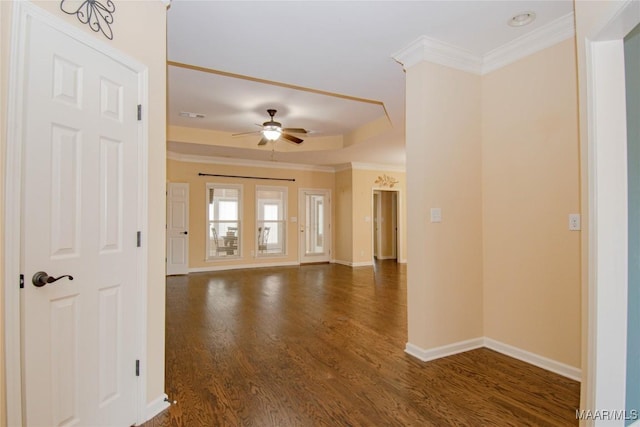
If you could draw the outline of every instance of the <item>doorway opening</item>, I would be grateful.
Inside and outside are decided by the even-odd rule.
[[[398,203],[399,199],[397,191],[389,190],[374,190],[373,195],[373,224],[372,229],[373,255],[374,261],[392,259],[398,260],[398,217],[399,207]]]

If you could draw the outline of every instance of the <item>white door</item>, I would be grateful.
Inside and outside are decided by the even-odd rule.
[[[23,365],[26,426],[130,426],[136,422],[136,310],[138,303],[138,259],[137,238],[138,198],[138,75],[114,60],[34,18],[26,42],[24,142],[24,181],[22,266],[25,279],[23,298]],[[32,281],[39,273],[43,282],[65,275],[71,275],[37,288]]]
[[[167,194],[167,256],[166,275],[188,274],[188,256],[189,238],[188,234],[189,226],[189,183],[168,183]]]
[[[331,211],[330,202],[330,190],[306,189],[299,189],[299,233],[300,263],[330,262],[330,252],[331,245],[330,226]]]

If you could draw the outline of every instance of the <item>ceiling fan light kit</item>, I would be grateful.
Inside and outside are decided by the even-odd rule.
[[[274,109],[268,109],[267,112],[270,116],[270,120],[263,123],[261,131],[234,134],[233,136],[238,136],[253,133],[261,133],[262,137],[258,143],[259,146],[267,144],[267,143],[276,141],[282,137],[282,138],[294,143],[299,144],[303,142],[303,140],[293,135],[291,135],[287,132],[307,134],[309,132],[302,128],[282,128],[282,124],[274,120],[274,116],[278,111]]]

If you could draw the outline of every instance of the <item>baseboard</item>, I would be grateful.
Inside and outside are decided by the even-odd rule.
[[[425,362],[479,348],[484,347],[525,362],[576,381],[581,382],[581,370],[577,368],[553,360],[486,337],[477,338],[458,342],[431,349],[425,349],[410,343],[406,344],[405,352],[414,357]]]
[[[351,266],[354,267],[373,266],[375,262],[371,261],[363,261],[361,262],[357,262],[351,263]]]
[[[332,262],[338,264],[347,266],[352,267],[371,266],[373,265],[373,261],[355,262],[339,260],[332,260]]]
[[[405,264],[407,263],[407,259],[400,259],[398,262],[398,263]]]
[[[420,360],[425,362],[460,353],[483,347],[484,343],[484,339],[481,337],[463,341],[462,341],[431,349],[425,349],[410,343],[406,344],[405,352],[412,356],[417,358]]]
[[[397,257],[393,256],[377,256],[376,258],[380,260],[386,260],[393,259],[397,259]]]
[[[168,396],[165,394],[163,394],[147,404],[145,411],[145,419],[137,425],[139,425],[153,418],[160,413],[169,407],[170,403],[168,401]]]
[[[242,269],[255,268],[274,267],[293,266],[300,266],[299,262],[295,261],[289,262],[258,263],[250,264],[219,265],[215,265],[204,267],[189,268],[189,273],[204,272],[208,272],[230,270]]]
[[[530,352],[495,340],[490,338],[484,337],[484,347],[536,366],[579,382],[581,381],[581,369],[576,368]]]

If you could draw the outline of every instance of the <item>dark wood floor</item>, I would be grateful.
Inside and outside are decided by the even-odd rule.
[[[576,425],[575,410],[579,403],[579,383],[486,349],[476,350],[425,363],[403,353],[406,342],[406,267],[390,260],[371,267],[351,268],[334,264],[193,274],[167,278],[166,392],[177,404],[144,425],[148,427],[169,426],[479,426],[541,426]]]

